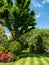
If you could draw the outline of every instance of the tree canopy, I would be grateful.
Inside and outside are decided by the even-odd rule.
[[[4,21],[0,21],[1,24],[7,27],[11,33],[13,37],[13,39],[18,40],[19,36],[20,36],[25,33],[31,30],[32,28],[33,30],[36,24],[35,21],[35,12],[32,10],[31,12],[30,7],[31,0],[0,0],[0,20],[3,19],[1,20],[5,20]]]

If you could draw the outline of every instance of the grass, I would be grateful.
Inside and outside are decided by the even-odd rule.
[[[15,65],[15,62],[10,62],[12,63],[0,63],[0,65]]]
[[[49,56],[42,54],[44,55],[39,54],[35,54],[27,52],[22,52],[21,54],[21,58],[17,61],[9,63],[0,63],[0,65],[49,65]]]

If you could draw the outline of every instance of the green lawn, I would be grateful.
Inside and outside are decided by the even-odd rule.
[[[18,61],[10,63],[0,63],[0,65],[49,65],[49,56],[36,54],[28,53],[23,53],[21,54],[22,56],[21,55],[22,59],[21,57]]]

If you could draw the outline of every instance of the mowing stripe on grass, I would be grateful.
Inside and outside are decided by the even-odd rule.
[[[49,62],[49,57],[47,57],[46,58]]]
[[[32,58],[28,57],[25,64],[23,65],[30,65],[30,59]]]
[[[39,65],[39,61],[38,61],[37,57],[34,57],[34,65]]]
[[[49,58],[45,57],[43,58],[45,59],[48,64],[49,62]]]
[[[19,61],[17,61],[15,65],[24,65],[25,61],[26,63],[26,58],[24,58],[20,59]]]
[[[38,59],[39,65],[43,65],[43,61],[42,63],[40,56]]]
[[[30,61],[30,65],[34,65],[34,57],[31,57]]]
[[[44,65],[49,65],[47,61],[42,57],[40,58],[43,64]]]

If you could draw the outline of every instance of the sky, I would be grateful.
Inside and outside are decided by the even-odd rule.
[[[30,5],[30,9],[35,11],[35,15],[36,23],[38,24],[35,26],[42,29],[45,28],[43,29],[48,28],[49,30],[49,0],[32,0]]]

